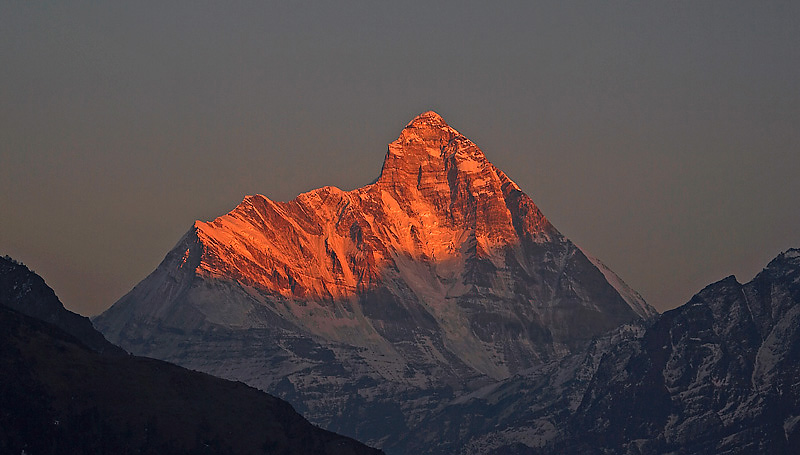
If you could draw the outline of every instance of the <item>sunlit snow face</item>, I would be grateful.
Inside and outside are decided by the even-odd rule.
[[[519,187],[488,161],[477,146],[448,125],[437,113],[427,112],[415,118],[389,146],[381,176],[374,184],[347,193],[331,186],[302,194],[289,203],[274,202],[262,196],[248,197],[233,211],[208,223],[198,222],[195,227],[206,248],[200,267],[201,272],[211,276],[232,276],[243,282],[275,292],[288,298],[340,298],[352,295],[378,281],[389,271],[399,272],[415,283],[420,283],[405,263],[421,260],[436,270],[434,274],[446,282],[459,282],[465,258],[475,254],[492,261],[500,268],[503,264],[502,249],[520,242],[506,198],[512,192],[519,192]],[[534,228],[548,224],[538,210],[533,210],[526,221]],[[428,286],[441,287],[441,283]]]

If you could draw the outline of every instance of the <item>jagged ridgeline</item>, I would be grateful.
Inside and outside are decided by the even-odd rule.
[[[665,313],[647,324],[628,324],[597,338],[588,348],[547,365],[533,369],[450,402],[426,418],[412,433],[398,435],[386,452],[433,455],[458,454],[632,454],[651,455],[674,454],[699,455],[800,454],[800,250],[791,249],[777,256],[751,281],[742,285],[732,276],[706,287],[686,304]]]
[[[314,423],[380,446],[390,435],[411,428],[439,403],[581,349],[595,336],[625,323],[652,316],[656,312],[601,262],[591,257],[558,232],[517,184],[488,161],[481,150],[432,111],[415,117],[390,145],[378,180],[352,192],[324,186],[287,202],[275,202],[262,195],[248,196],[233,211],[210,222],[196,221],[156,270],[94,321],[107,337],[133,353],[155,357],[227,378],[236,379],[286,398]]]

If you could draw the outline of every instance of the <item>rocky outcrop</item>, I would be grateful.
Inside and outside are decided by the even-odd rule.
[[[751,282],[742,285],[732,276],[706,287],[683,306],[665,313],[649,326],[636,325],[624,326],[594,341],[587,350],[459,398],[428,417],[403,440],[390,443],[390,450],[400,453],[444,454],[449,453],[555,453],[702,454],[799,453],[800,449],[800,250],[788,250],[769,263]]]
[[[573,434],[566,446],[579,453],[586,445],[573,435],[589,435],[599,447],[623,447],[643,453],[664,453],[677,450],[689,454],[716,453],[797,453],[800,446],[800,342],[800,250],[789,250],[776,258],[749,283],[742,285],[732,276],[708,286],[683,306],[664,314],[638,341],[630,358],[608,357],[600,366],[571,425]]]
[[[416,117],[389,146],[379,178],[373,184],[348,192],[328,186],[306,193],[289,202],[274,202],[263,196],[248,196],[233,211],[210,222],[197,222],[151,275],[94,321],[108,338],[135,353],[157,357],[221,376],[240,380],[284,397],[316,423],[379,444],[398,428],[409,428],[445,399],[509,377],[519,371],[552,361],[584,347],[595,336],[621,324],[649,317],[656,312],[620,280],[558,232],[513,181],[489,162],[479,148],[431,111]]]

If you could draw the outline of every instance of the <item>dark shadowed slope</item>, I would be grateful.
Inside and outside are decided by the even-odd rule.
[[[99,331],[95,330],[89,319],[65,309],[52,289],[46,285],[42,278],[17,261],[6,256],[0,258],[0,304],[8,307],[27,315],[55,325],[77,338],[87,346],[98,352],[113,355],[125,355],[124,351],[117,346],[107,341]]]
[[[0,453],[19,454],[167,454],[171,453],[224,454],[375,454],[380,453],[353,440],[317,428],[296,413],[289,404],[243,384],[219,379],[156,360],[124,355],[102,355],[89,348],[76,338],[54,325],[28,316],[4,306],[0,307]],[[40,280],[31,289],[31,295],[49,295],[53,290],[37,289],[45,283]]]
[[[800,250],[793,249],[779,255],[749,283],[742,285],[732,276],[706,287],[686,304],[666,313],[648,327],[628,325],[596,340],[586,351],[523,373],[500,384],[459,399],[424,421],[407,439],[387,448],[387,452],[436,454],[539,453],[702,454],[800,454]]]
[[[800,250],[793,249],[781,254],[750,282],[742,285],[732,276],[706,287],[686,304],[663,315],[636,345],[630,357],[610,355],[602,362],[571,425],[571,439],[564,445],[578,452],[585,450],[588,439],[600,447],[634,449],[644,453],[664,453],[674,451],[690,454],[800,453]]]

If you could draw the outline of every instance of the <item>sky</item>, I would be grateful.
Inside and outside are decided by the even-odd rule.
[[[483,150],[488,159],[518,183],[562,233],[607,264],[661,312],[684,303],[704,286],[732,274],[746,283],[780,252],[800,242],[800,1],[386,2],[357,1],[229,2],[0,2],[0,255],[8,254],[41,274],[69,309],[88,316],[102,312],[152,271],[196,219],[210,220],[234,208],[246,194],[263,194],[274,200],[289,200],[306,191],[329,184],[347,190],[366,185],[378,175],[388,145],[418,113],[433,109]]]

